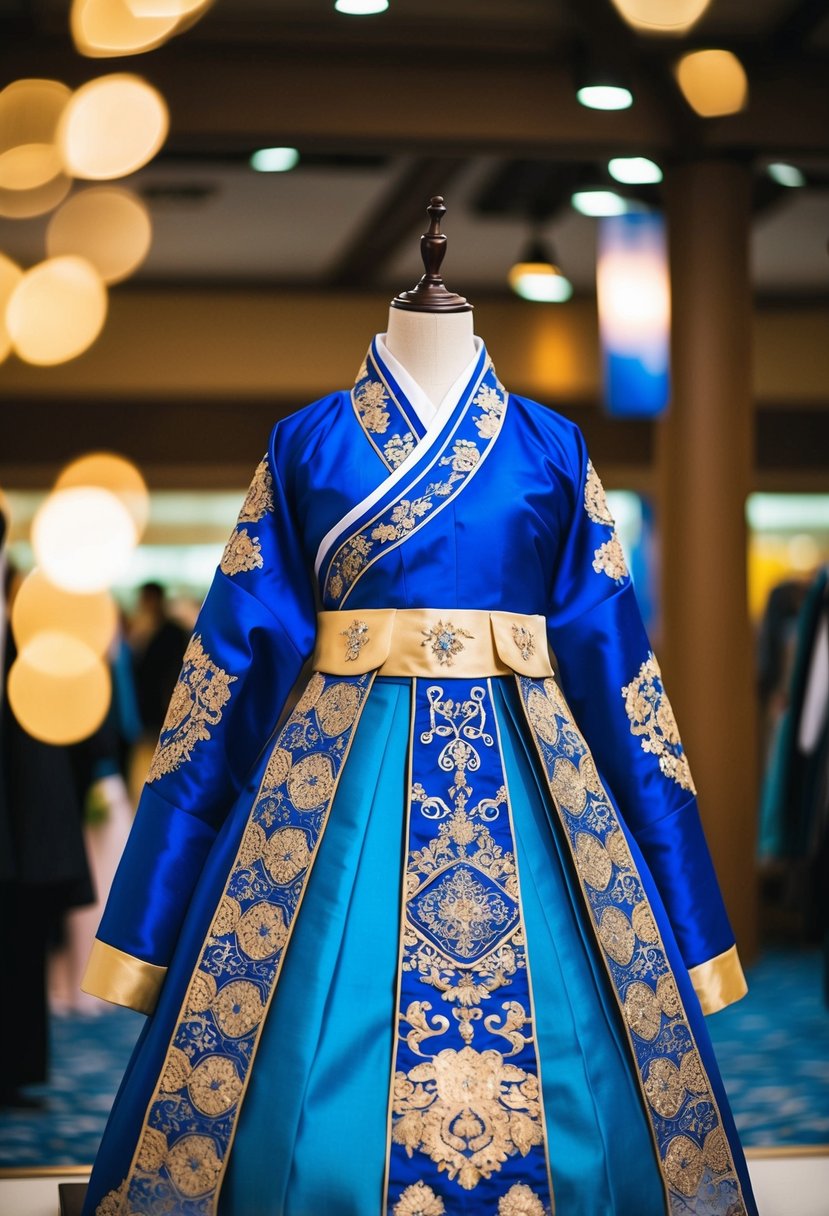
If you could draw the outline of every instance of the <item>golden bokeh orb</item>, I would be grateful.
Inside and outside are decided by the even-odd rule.
[[[105,654],[114,638],[118,624],[118,611],[115,602],[107,590],[87,594],[71,593],[51,582],[42,570],[35,568],[23,580],[14,599],[11,615],[11,625],[18,651],[22,651],[38,634],[57,630],[81,641],[99,657]]]
[[[151,246],[152,226],[146,206],[134,192],[119,187],[93,187],[75,194],[52,216],[47,229],[46,243],[49,256],[77,255],[83,257],[95,267],[105,283],[112,284],[124,280],[144,261]]]
[[[641,32],[665,35],[682,35],[693,27],[709,7],[711,0],[613,0],[613,4],[628,24]]]
[[[71,744],[88,737],[101,725],[109,707],[111,696],[111,680],[106,664],[82,640],[56,630],[36,634],[22,649],[9,671],[7,689],[9,704],[20,725],[32,736],[44,742],[57,745]]]
[[[126,458],[111,452],[93,452],[85,455],[73,461],[62,469],[55,483],[54,490],[61,490],[74,487],[95,487],[104,489],[115,495],[123,504],[132,517],[138,539],[143,534],[149,517],[150,501],[146,483],[138,467]]]
[[[6,309],[10,298],[23,276],[23,271],[17,264],[5,255],[0,252],[0,364],[8,356],[12,349],[12,341],[6,323]]]
[[[128,510],[115,494],[97,487],[71,487],[54,491],[36,512],[32,525],[31,538],[37,562],[49,579],[58,586],[72,592],[95,592],[110,587],[126,570],[137,539],[135,524]]]
[[[745,107],[748,97],[748,81],[746,73],[739,59],[730,51],[718,49],[690,52],[681,58],[676,68],[676,76],[685,99],[700,117],[718,117],[739,112]]]
[[[71,96],[71,90],[58,80],[26,78],[12,82],[0,92],[0,188],[24,192],[40,188],[63,172],[63,167],[56,143],[57,128],[63,111]]]
[[[115,73],[93,79],[82,86],[73,94],[62,115],[58,132],[58,140],[66,171],[78,178],[93,180],[109,180],[130,174],[150,161],[163,144],[169,128],[169,115],[166,103],[158,91],[139,76],[126,73]]]
[[[70,16],[70,29],[76,49],[86,57],[103,58],[146,52],[162,45],[174,31],[179,21],[179,15],[159,13],[136,14],[126,0],[73,0]]]
[[[82,257],[64,256],[45,260],[25,273],[12,292],[6,308],[6,324],[16,353],[27,362],[42,366],[58,364],[78,356],[91,346],[102,330],[106,318],[108,304],[106,288],[94,266]]]

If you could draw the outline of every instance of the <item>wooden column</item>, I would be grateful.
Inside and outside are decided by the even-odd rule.
[[[710,159],[673,167],[666,181],[673,311],[672,363],[673,393],[670,411],[658,426],[657,447],[663,619],[661,663],[699,794],[704,825],[741,952],[750,958],[756,947],[756,890],[754,852],[757,792],[757,746],[754,653],[747,608],[745,503],[753,464],[753,425],[749,245],[751,172],[748,166],[735,161]]]

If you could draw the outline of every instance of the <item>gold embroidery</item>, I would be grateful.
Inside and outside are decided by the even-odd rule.
[[[406,460],[413,450],[414,446],[414,438],[411,432],[407,432],[402,437],[398,434],[394,434],[385,444],[383,448],[383,454],[391,469],[395,469]]]
[[[138,1148],[136,1163],[139,1169],[149,1171],[155,1171],[160,1167],[166,1158],[168,1145],[166,1136],[160,1131],[150,1128],[144,1128]]]
[[[531,631],[524,626],[513,624],[512,629],[513,638],[521,656],[527,662],[535,652],[535,638]]]
[[[247,529],[234,529],[225,547],[220,563],[220,568],[226,575],[231,576],[256,569],[263,568],[264,563],[261,553],[261,546],[259,538],[255,536],[249,536]]]
[[[673,1138],[668,1145],[664,1158],[666,1175],[670,1184],[681,1194],[687,1197],[695,1195],[701,1182],[704,1167],[701,1148],[687,1137],[679,1135]]]
[[[421,647],[425,647],[431,644],[431,651],[437,658],[440,665],[445,666],[452,666],[455,656],[463,651],[464,647],[461,638],[473,639],[473,635],[460,627],[455,627],[451,621],[444,622],[440,620],[427,631],[423,629],[424,639],[421,643]]]
[[[186,1084],[192,1072],[192,1067],[189,1059],[183,1051],[177,1048],[172,1048],[168,1056],[159,1085],[160,1089],[165,1092],[174,1093]],[[153,1129],[145,1128],[145,1135],[150,1133]]]
[[[464,474],[472,470],[480,459],[480,453],[475,442],[467,440],[456,440],[453,446],[453,451],[450,456],[444,457],[440,460],[440,465],[445,466],[450,465],[455,474]]]
[[[393,1216],[444,1216],[445,1208],[443,1201],[432,1189],[420,1180],[404,1190],[393,1209]]]
[[[620,540],[615,530],[610,538],[594,551],[593,570],[598,573],[602,572],[617,583],[621,583],[628,575],[628,569]]]
[[[246,828],[240,843],[239,854],[239,864],[244,867],[251,867],[254,862],[262,857],[266,842],[266,836],[260,825],[251,821]]]
[[[287,930],[282,909],[275,905],[264,901],[255,904],[244,914],[236,927],[236,937],[243,952],[252,959],[262,960],[270,957],[284,946],[287,936]]]
[[[229,1058],[218,1055],[204,1057],[194,1070],[188,1083],[188,1091],[194,1106],[203,1113],[213,1117],[224,1113],[236,1104],[241,1094],[243,1086],[235,1066]]]
[[[471,867],[457,866],[452,868],[426,890],[410,907],[410,912],[416,915],[418,926],[426,931],[444,952],[466,962],[492,949],[497,939],[516,926],[516,910],[514,904],[506,902],[497,887],[484,882]]]
[[[385,388],[380,381],[369,380],[354,391],[354,400],[362,422],[367,432],[383,434],[386,430],[390,419],[390,414],[383,407],[387,404],[389,399]]]
[[[556,743],[558,738],[558,727],[554,705],[539,689],[533,688],[530,692],[527,705],[529,717],[534,728],[542,739],[553,747]]]
[[[649,903],[645,899],[634,906],[632,913],[632,921],[634,932],[639,939],[647,944],[652,944],[658,941],[659,933]]]
[[[365,621],[354,619],[346,630],[341,631],[340,636],[346,637],[346,661],[357,661],[362,650],[369,640],[369,627]]]
[[[714,1173],[722,1173],[730,1168],[730,1162],[728,1145],[722,1128],[715,1128],[707,1136],[703,1145],[703,1161]]]
[[[670,1017],[674,1017],[682,1012],[682,1008],[679,993],[674,977],[670,973],[660,977],[656,986],[656,998],[664,1013]]]
[[[320,698],[316,706],[317,719],[323,733],[331,737],[341,734],[351,726],[359,709],[360,701],[360,690],[353,685],[344,683],[332,685]]]
[[[584,507],[591,521],[598,524],[614,527],[614,520],[601,481],[591,461],[588,461],[586,481],[584,491]]]
[[[277,830],[268,841],[264,856],[265,865],[274,882],[280,885],[286,885],[291,882],[308,866],[311,856],[307,836],[301,828],[285,827]]]
[[[173,1184],[181,1194],[189,1198],[194,1198],[207,1193],[215,1188],[222,1171],[222,1162],[216,1153],[213,1140],[209,1136],[197,1135],[188,1135],[177,1141],[167,1155],[167,1167]]]
[[[702,1070],[701,1062],[697,1053],[689,1051],[682,1058],[680,1062],[680,1078],[685,1088],[696,1094],[707,1093],[708,1085]]]
[[[188,1016],[197,1013],[202,1013],[208,1009],[213,999],[216,995],[217,987],[214,977],[200,970],[195,970],[188,991],[186,1006]]]
[[[587,792],[579,770],[572,762],[564,758],[558,758],[555,764],[552,780],[552,787],[555,798],[571,815],[580,816],[586,808],[587,802]]]
[[[200,635],[194,635],[185,652],[182,671],[170,702],[157,747],[150,766],[147,782],[152,782],[177,769],[191,759],[193,750],[199,741],[208,741],[211,736],[209,728],[218,724],[222,717],[222,712],[231,695],[230,685],[238,680],[213,663],[203,648]]]
[[[265,456],[255,470],[254,476],[239,514],[237,523],[256,523],[274,509],[273,490],[273,479]]]
[[[459,1051],[446,1048],[431,1059],[415,1065],[408,1073],[397,1072],[393,1090],[393,1110],[400,1117],[393,1127],[393,1137],[411,1157],[416,1149],[425,1152],[440,1170],[466,1190],[473,1190],[480,1180],[490,1177],[508,1157],[520,1153],[525,1156],[533,1146],[543,1143],[538,1080],[515,1065],[505,1063],[501,1054],[492,1049],[479,1053],[467,1045]]]
[[[641,746],[644,751],[656,756],[662,773],[690,792],[696,793],[687,759],[683,751],[675,716],[663,686],[660,668],[652,651],[642,664],[636,677],[621,690],[632,733],[641,739]]]
[[[606,839],[605,846],[614,864],[622,871],[627,872],[634,870],[633,858],[628,843],[620,829],[614,829]]]
[[[222,936],[233,931],[238,924],[241,917],[241,908],[238,901],[227,895],[223,895],[216,912],[211,929],[211,934],[215,936]]]
[[[650,1062],[643,1086],[647,1099],[656,1112],[666,1118],[674,1118],[682,1107],[686,1094],[685,1088],[681,1081],[680,1073],[676,1066],[667,1057],[660,1057]]]
[[[263,790],[274,790],[283,783],[287,777],[292,764],[291,754],[283,748],[276,746],[273,750],[267,764],[262,783]],[[250,826],[259,826],[252,823]]]
[[[309,811],[325,803],[331,796],[334,786],[334,774],[330,758],[322,752],[306,756],[292,767],[287,779],[288,794],[294,806],[301,811]]]
[[[525,1035],[521,1033],[523,1027],[531,1025],[531,1019],[524,1007],[518,1001],[507,1001],[502,1004],[505,1014],[502,1022],[499,1026],[499,1014],[492,1014],[484,1018],[484,1026],[488,1032],[504,1038],[509,1042],[511,1049],[506,1056],[517,1054],[533,1039],[531,1034]]]
[[[124,1179],[118,1188],[107,1193],[96,1208],[95,1216],[122,1216],[127,1193],[128,1180]]]
[[[298,718],[308,713],[315,705],[325,686],[325,678],[320,672],[314,672],[294,709],[294,713]]]
[[[632,1031],[641,1038],[650,1041],[655,1039],[661,1027],[662,1015],[661,1007],[656,995],[648,985],[635,981],[628,986],[624,1000],[624,1011],[626,1020]]]
[[[498,432],[505,406],[505,401],[503,397],[497,390],[484,385],[473,399],[473,405],[479,407],[483,412],[474,418],[479,435],[483,438],[490,438],[495,436]]]
[[[602,914],[598,930],[599,938],[607,952],[614,961],[621,965],[629,964],[633,956],[635,945],[635,936],[629,919],[621,909],[614,907],[606,908]]]
[[[513,1185],[507,1193],[499,1199],[498,1208],[498,1216],[546,1216],[542,1200],[538,1196],[529,1186],[523,1183],[518,1183]]]
[[[576,865],[584,881],[597,890],[604,890],[608,887],[612,874],[613,864],[607,850],[596,836],[582,832],[576,836]]]
[[[227,984],[213,1001],[212,1009],[218,1025],[223,1034],[231,1038],[240,1038],[248,1034],[261,1020],[264,1014],[264,1008],[260,991],[257,985],[249,981],[238,980]]]

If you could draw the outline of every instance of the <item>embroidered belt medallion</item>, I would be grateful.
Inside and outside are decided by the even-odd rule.
[[[267,1010],[276,987],[284,954],[326,823],[344,761],[374,675],[370,673],[353,678],[315,673],[275,742],[231,871],[194,969],[142,1129],[128,1177],[98,1205],[98,1216],[213,1216],[244,1094]]]
[[[684,1008],[658,926],[614,806],[602,784],[587,745],[555,680],[516,676],[521,699],[579,879],[597,942],[623,1017],[666,1191],[666,1209],[670,1216],[745,1216],[746,1209],[720,1112]]]
[[[552,1200],[532,1002],[512,822],[489,681],[446,678],[437,683],[414,680],[408,837],[401,938],[397,1035],[390,1101],[390,1138],[387,1166],[386,1211],[394,1216],[448,1216],[473,1210],[481,1216],[550,1216]]]

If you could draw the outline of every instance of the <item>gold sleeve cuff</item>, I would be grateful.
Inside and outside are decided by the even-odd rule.
[[[689,974],[702,1008],[703,1013],[707,1015],[718,1011],[742,998],[748,991],[746,982],[735,945],[719,955],[701,964],[689,969]]]
[[[95,938],[92,950],[81,985],[83,991],[115,1004],[131,1008],[146,1015],[153,1012],[167,969],[144,961]]]

